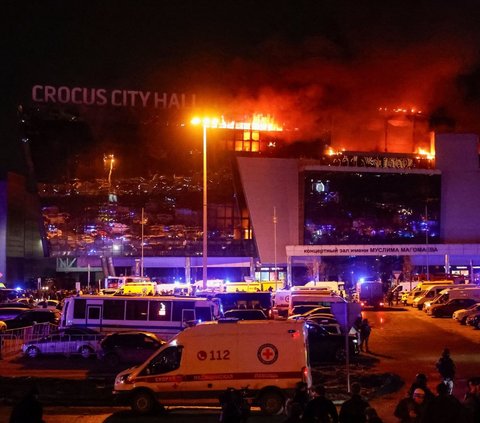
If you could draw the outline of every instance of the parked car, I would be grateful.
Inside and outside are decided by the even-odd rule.
[[[343,335],[336,333],[331,333],[325,328],[313,322],[308,322],[307,326],[308,332],[308,339],[310,358],[312,364],[316,364],[335,361],[336,362],[344,362],[346,357],[345,342],[345,338]],[[358,339],[353,335],[349,335],[349,355],[352,357],[359,353]]]
[[[312,322],[324,328],[330,333],[337,334],[341,334],[341,329],[340,325],[336,319],[333,316],[317,314],[307,317],[307,323]]]
[[[304,304],[300,305],[297,305],[292,308],[292,312],[291,315],[304,315],[309,312],[314,312],[316,309],[319,313],[321,308],[324,310],[320,312],[330,313],[330,307],[321,307],[320,308],[318,304]]]
[[[24,355],[30,358],[36,358],[41,355],[67,355],[78,354],[84,358],[88,358],[95,355],[99,348],[100,341],[103,337],[100,333],[92,329],[86,328],[79,328],[71,327],[51,334],[34,341],[30,341],[22,345],[22,351]]]
[[[454,312],[460,309],[464,309],[469,307],[476,303],[476,300],[471,298],[457,298],[448,301],[448,302],[441,304],[432,305],[426,314],[428,314],[434,317],[451,317]]]
[[[460,324],[465,325],[468,317],[473,315],[480,311],[480,303],[476,303],[471,306],[465,309],[460,309],[454,312],[452,316],[453,319],[457,320]]]
[[[468,325],[474,327],[475,329],[479,329],[480,327],[480,311],[477,312],[467,317],[466,321],[466,325]]]
[[[115,367],[120,364],[127,363],[133,365],[142,363],[160,347],[166,342],[159,338],[156,334],[148,332],[117,332],[107,335],[100,343],[100,347],[97,354],[98,357],[103,360],[111,367]]]
[[[14,329],[26,327],[38,323],[50,323],[56,325],[59,323],[61,314],[58,310],[45,309],[41,309],[33,308],[35,309],[24,310],[19,314],[13,318],[7,319],[3,321],[7,324],[7,329]]]
[[[26,311],[31,309],[20,306],[12,306],[12,305],[9,307],[0,307],[0,320],[4,321],[10,319],[11,319]]]
[[[309,308],[311,306],[307,306],[308,308],[304,313],[300,314],[295,313],[288,317],[288,319],[298,319],[299,317],[304,318],[308,318],[308,316],[315,314],[330,314],[331,316],[331,311],[330,307],[319,307],[317,306],[313,308]],[[292,309],[294,312],[298,311],[296,310],[301,311],[303,306],[296,306]]]
[[[41,308],[56,309],[61,310],[61,308],[60,301],[56,300],[50,300],[43,300],[39,301],[36,305],[37,308]]]
[[[260,309],[230,309],[224,313],[224,318],[235,318],[241,320],[267,320],[268,318],[264,311]]]
[[[34,303],[33,299],[24,297],[20,298],[18,298],[12,302],[9,303],[12,304],[12,303],[16,306],[24,306],[27,308],[32,308],[34,307]]]

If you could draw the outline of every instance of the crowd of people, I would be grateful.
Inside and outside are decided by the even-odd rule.
[[[428,381],[426,375],[422,373],[417,374],[405,397],[399,401],[393,412],[399,423],[475,423],[480,422],[480,377],[470,378],[468,382],[467,391],[463,399],[459,399],[453,395],[453,384],[455,377],[455,365],[450,355],[450,351],[446,347],[435,365],[441,379],[435,389],[435,394],[428,386]],[[381,419],[374,408],[361,395],[361,385],[356,382],[351,385],[350,398],[343,403],[338,411],[333,402],[326,397],[325,387],[320,385],[313,387],[312,392],[308,392],[306,383],[300,382],[292,398],[287,402],[285,423],[311,423],[315,422],[326,423],[382,423]]]

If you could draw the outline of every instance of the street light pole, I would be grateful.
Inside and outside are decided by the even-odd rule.
[[[207,222],[207,126],[206,122],[203,122],[203,237],[202,260],[202,267],[203,289],[207,289],[207,273],[208,253],[207,248],[208,242],[207,229],[208,231]]]
[[[273,215],[274,235],[274,270],[275,286],[276,291],[277,289],[278,280],[277,265],[277,221],[276,208],[274,205],[273,210]]]

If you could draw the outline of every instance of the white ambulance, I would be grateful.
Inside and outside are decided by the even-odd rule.
[[[134,411],[144,414],[151,412],[159,403],[163,405],[192,406],[219,405],[219,397],[228,387],[240,390],[246,389],[250,405],[259,406],[265,414],[273,415],[281,411],[288,396],[293,393],[296,383],[302,381],[311,387],[311,372],[309,362],[306,327],[303,322],[289,321],[251,321],[223,320],[203,323],[184,330],[150,357],[146,362],[136,367],[125,370],[116,376],[113,394],[119,403],[130,404]]]

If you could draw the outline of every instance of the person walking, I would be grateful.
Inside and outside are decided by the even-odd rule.
[[[452,395],[456,367],[453,361],[450,356],[450,350],[447,348],[445,348],[436,364],[436,367],[443,381],[448,388],[448,393]]]
[[[360,394],[361,390],[361,386],[358,382],[354,382],[351,386],[351,397],[342,404],[340,409],[339,418],[340,423],[366,423],[366,417],[365,412],[366,408],[370,406],[366,400],[362,398]]]
[[[369,347],[369,339],[371,332],[371,327],[369,323],[368,319],[364,318],[360,326],[360,350],[363,351],[370,352]]]
[[[338,414],[334,403],[325,396],[325,389],[323,385],[318,385],[314,387],[313,392],[314,397],[307,404],[302,418],[302,422],[311,423],[338,423]]]

